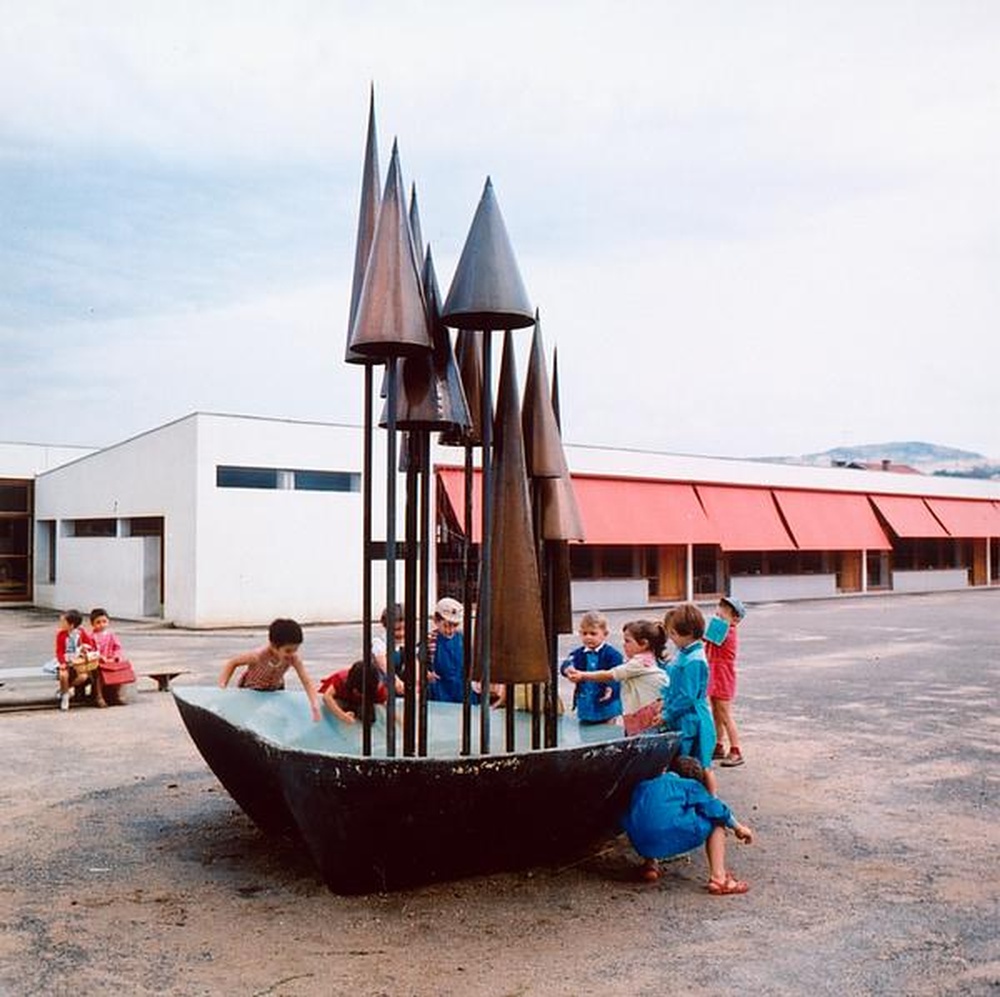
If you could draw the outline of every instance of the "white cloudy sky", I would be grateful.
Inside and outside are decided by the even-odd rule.
[[[782,2],[350,2],[343,0],[0,1],[0,440],[104,445],[198,409],[359,423],[362,373],[342,363],[369,85],[375,83],[382,172],[397,135],[406,184],[416,181],[423,225],[445,293],[487,175],[491,175],[529,293],[541,310],[546,346],[558,348],[565,437],[571,442],[738,456],[809,452],[854,443],[920,439],[1000,456],[997,396],[1000,238],[1000,5],[988,0],[786,0]]]

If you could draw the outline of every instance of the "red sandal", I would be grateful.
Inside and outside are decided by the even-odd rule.
[[[749,891],[749,883],[737,880],[733,877],[731,873],[727,872],[724,879],[710,879],[707,885],[707,889],[710,894],[718,896],[743,894]]]

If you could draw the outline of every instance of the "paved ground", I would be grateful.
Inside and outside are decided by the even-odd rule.
[[[720,771],[721,794],[759,834],[755,846],[731,849],[730,865],[753,884],[747,897],[713,898],[705,894],[703,857],[671,863],[658,885],[642,886],[633,879],[635,858],[620,838],[581,863],[444,884],[399,894],[342,899],[319,884],[305,855],[261,837],[219,786],[186,736],[171,698],[146,681],[124,709],[20,710],[0,713],[0,994],[331,994],[580,995],[627,994],[1000,994],[1000,891],[997,884],[1000,643],[1000,589],[924,596],[885,596],[753,607],[743,629],[739,719],[749,762],[742,768]],[[170,661],[192,670],[182,681],[212,682],[226,656],[260,641],[260,631],[188,632],[131,623],[117,628],[139,671]],[[0,668],[39,663],[49,655],[54,616],[0,609]],[[350,626],[309,628],[304,649],[316,676],[357,655],[360,632]]]

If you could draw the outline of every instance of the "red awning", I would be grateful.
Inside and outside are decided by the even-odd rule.
[[[718,532],[709,521],[691,484],[615,478],[572,477],[573,485],[584,528],[585,542],[591,544],[654,545],[679,544],[718,544]]]
[[[770,490],[759,488],[699,485],[695,488],[711,524],[716,528],[722,549],[728,551],[761,551],[796,550],[795,544],[782,522]]]
[[[975,538],[1000,537],[1000,510],[989,500],[926,498],[926,502],[934,514],[952,536],[959,538]]]
[[[934,517],[922,498],[913,496],[898,496],[872,495],[871,500],[899,538],[947,538],[949,534]]]
[[[891,550],[891,543],[878,521],[866,496],[860,494],[802,491],[774,490],[774,495],[788,526],[800,550]]]
[[[708,520],[690,484],[582,476],[571,478],[584,529],[586,543],[618,545],[713,544],[718,542],[717,532]],[[465,482],[463,469],[439,468],[437,473],[460,528],[464,527]],[[473,541],[478,543],[481,531],[481,474],[478,469],[474,473],[473,496]]]

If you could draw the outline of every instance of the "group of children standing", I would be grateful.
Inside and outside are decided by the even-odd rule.
[[[717,796],[713,759],[726,768],[741,765],[744,760],[732,711],[736,688],[737,628],[747,612],[741,600],[724,596],[709,626],[696,605],[687,602],[669,611],[663,621],[637,620],[624,624],[622,635],[624,656],[608,643],[608,622],[602,613],[588,612],[582,616],[579,629],[581,643],[561,665],[561,673],[574,684],[573,705],[582,724],[624,723],[626,734],[637,734],[647,729],[667,729],[679,732],[678,754],[667,773],[640,783],[635,789],[622,824],[635,848],[644,858],[640,876],[650,882],[659,878],[658,860],[705,845],[709,868],[708,891],[714,895],[744,894],[749,887],[725,869],[725,831],[730,827],[739,841],[752,842],[752,833]],[[665,657],[668,639],[676,651],[669,660]]]
[[[69,709],[71,695],[84,694],[89,686],[95,706],[124,705],[123,686],[135,682],[135,675],[131,663],[124,657],[121,644],[111,627],[107,610],[98,606],[89,613],[90,630],[83,628],[83,616],[78,610],[70,609],[61,614],[56,634],[53,664],[59,681],[59,707],[62,712]]]

